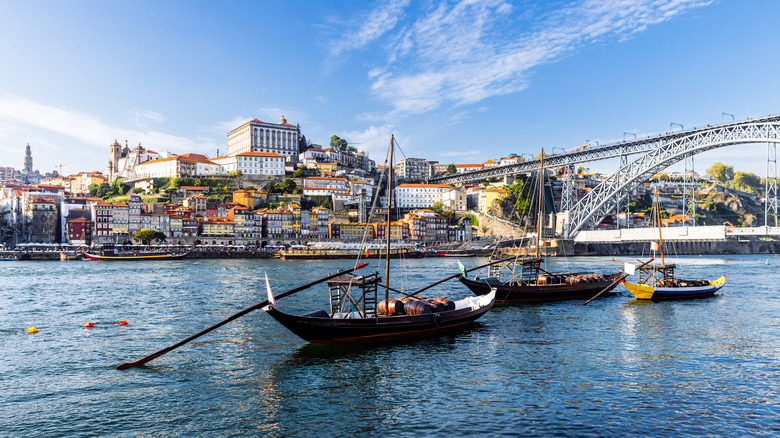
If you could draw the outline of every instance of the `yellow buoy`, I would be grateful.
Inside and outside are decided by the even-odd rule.
[[[38,329],[34,327],[31,327],[24,330],[28,331],[27,332],[32,334],[33,333],[39,332],[39,329]]]

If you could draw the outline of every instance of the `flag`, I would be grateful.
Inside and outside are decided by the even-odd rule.
[[[457,262],[459,267],[460,273],[464,278],[467,278],[467,272],[465,267],[458,259]]]
[[[651,242],[651,249],[652,251],[656,251],[660,250],[660,244],[659,246],[658,242]]]
[[[634,274],[636,269],[636,265],[629,263],[625,262],[624,265],[624,272],[628,275],[632,275]]]
[[[276,309],[276,304],[275,299],[272,292],[267,275],[268,274],[265,274],[265,278],[267,289],[268,300],[274,309]]]
[[[364,246],[363,252],[365,257],[369,257],[369,248],[368,250],[367,246]]]

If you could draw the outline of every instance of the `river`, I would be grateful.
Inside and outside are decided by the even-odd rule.
[[[349,261],[213,260],[186,260],[179,262],[0,262],[0,436],[124,436],[487,436],[510,435],[579,436],[780,435],[780,259],[773,256],[678,257],[678,277],[713,279],[727,273],[727,284],[715,298],[674,302],[638,302],[627,292],[582,306],[580,301],[495,308],[470,328],[440,336],[367,345],[308,345],[261,311],[253,312],[141,367],[117,372],[117,364],[133,361],[179,341],[265,298],[264,273],[277,293],[349,266]],[[395,286],[413,290],[457,271],[456,260],[440,258],[393,262]],[[573,257],[548,260],[548,270],[615,272],[630,258]],[[295,313],[327,308],[326,288],[320,286],[278,301],[279,309]],[[429,295],[460,299],[470,292],[458,282],[450,282],[435,288]],[[469,267],[485,259],[461,259]],[[38,334],[25,333],[27,327],[39,328]]]

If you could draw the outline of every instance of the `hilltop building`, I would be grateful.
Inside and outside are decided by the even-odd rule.
[[[300,126],[289,124],[283,115],[277,124],[265,122],[255,119],[244,124],[228,133],[227,156],[233,156],[249,152],[273,153],[285,156],[286,160],[293,163],[297,162],[298,154],[298,140],[300,136]]]

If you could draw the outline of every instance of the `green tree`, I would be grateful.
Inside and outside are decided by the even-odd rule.
[[[292,176],[294,177],[292,178],[300,178],[304,176],[304,172],[302,168],[301,168],[294,171]]]
[[[341,138],[336,135],[333,135],[330,140],[330,148],[343,151],[347,150],[348,144],[347,140]]]
[[[734,170],[733,166],[726,165],[719,162],[715,162],[711,167],[706,170],[706,174],[712,179],[722,185],[734,177]]]
[[[89,185],[88,190],[89,196],[93,197],[97,196],[97,193],[99,186],[98,184],[93,183]]]
[[[292,194],[295,190],[297,187],[297,185],[294,180],[290,178],[285,178],[281,184],[281,191],[284,193]]]
[[[99,185],[96,190],[96,196],[106,199],[110,194],[111,186],[109,183],[105,182]]]
[[[733,180],[733,188],[744,191],[750,193],[756,193],[761,192],[762,187],[761,178],[757,175],[753,173],[739,171],[734,173]]]
[[[154,240],[163,241],[166,239],[166,235],[162,231],[148,229],[144,229],[135,233],[134,239],[141,241],[144,245],[148,245]]]
[[[452,225],[456,223],[455,214],[452,210],[446,209],[441,201],[439,201],[433,204],[432,209],[435,213],[442,216],[446,218],[448,222],[448,224]]]
[[[447,174],[453,174],[457,173],[457,170],[453,162],[447,166],[447,171],[446,169]]]

